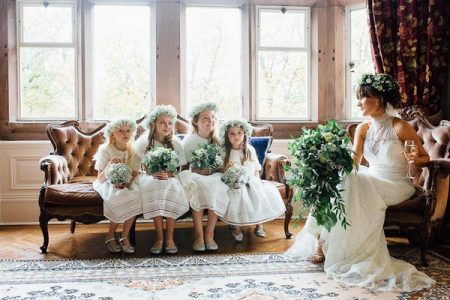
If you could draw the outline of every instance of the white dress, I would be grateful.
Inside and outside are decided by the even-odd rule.
[[[192,209],[197,211],[203,209],[208,209],[214,211],[219,217],[223,217],[228,207],[229,199],[227,195],[228,187],[226,184],[221,181],[222,173],[216,173],[209,175],[202,175],[187,170],[177,174],[182,183]],[[209,144],[208,140],[201,137],[197,133],[192,133],[183,138],[183,146],[188,163],[192,162],[192,151],[196,149],[201,144]]]
[[[167,180],[159,180],[150,175],[144,174],[139,175],[139,182],[142,198],[143,215],[145,219],[149,219],[159,216],[174,218],[175,219],[181,216],[189,210],[189,204],[180,181],[175,177],[170,178]],[[148,132],[145,132],[135,143],[136,156],[140,163],[144,157],[148,143]],[[177,153],[179,157],[179,164],[182,165],[186,164],[185,154],[181,142],[174,137],[173,142],[174,149]],[[163,146],[160,142],[154,141],[155,146]]]
[[[133,182],[128,188],[120,189],[117,188],[107,180],[101,184],[98,179],[94,181],[93,186],[94,190],[98,192],[104,201],[103,204],[104,215],[110,220],[116,223],[122,223],[127,220],[142,213],[142,205],[140,191],[136,179]],[[119,150],[112,144],[102,144],[94,156],[95,164],[94,168],[99,171],[104,169],[113,157],[118,157],[127,161],[128,157],[128,152]],[[134,164],[133,168],[136,172],[139,170],[138,165]]]
[[[364,156],[369,163],[369,168],[361,167],[357,173],[352,173],[344,178],[343,187],[343,197],[346,207],[346,218],[350,225],[345,229],[338,223],[328,232],[322,227],[318,226],[314,217],[309,216],[302,231],[298,235],[294,244],[287,252],[287,256],[307,258],[314,254],[317,246],[317,237],[320,236],[325,256],[324,270],[330,277],[348,284],[385,291],[413,291],[430,287],[435,281],[423,273],[416,270],[414,266],[403,261],[390,257],[383,229],[386,207],[398,204],[412,196],[415,188],[407,181],[403,179],[407,172],[407,162],[403,154],[403,147],[392,125],[393,117],[389,117],[381,121],[372,120],[372,124],[368,130],[364,145]]]
[[[272,185],[266,181],[254,176],[255,172],[261,170],[261,166],[258,160],[255,149],[251,145],[247,145],[250,152],[250,160],[246,160],[242,165],[241,160],[244,156],[241,150],[231,150],[229,159],[237,166],[244,166],[247,170],[250,177],[249,187],[243,185],[238,189],[230,188],[227,193],[230,202],[227,210],[225,214],[221,219],[228,224],[240,226],[260,224],[278,217],[285,212],[285,205],[277,189]]]

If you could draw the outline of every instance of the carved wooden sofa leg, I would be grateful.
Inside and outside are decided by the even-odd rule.
[[[289,224],[291,220],[293,213],[292,199],[293,193],[292,188],[291,190],[288,186],[287,188],[287,201],[285,204],[286,208],[284,224],[284,230],[286,238],[286,239],[290,239],[292,235],[293,234],[289,232]]]
[[[40,248],[42,253],[44,254],[47,253],[47,250],[49,242],[48,223],[50,219],[50,216],[44,212],[42,210],[39,217],[39,220],[40,226],[43,236],[43,244]]]
[[[75,221],[71,221],[70,230],[73,235],[74,231],[75,233],[76,223]]]

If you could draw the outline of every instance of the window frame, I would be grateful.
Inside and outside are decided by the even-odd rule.
[[[155,19],[155,14],[153,5],[154,1],[150,0],[85,0],[84,8],[82,13],[84,17],[84,38],[83,42],[84,46],[81,50],[84,55],[83,71],[84,75],[83,94],[84,113],[80,117],[80,119],[96,122],[104,122],[109,120],[101,119],[94,119],[94,96],[95,92],[94,65],[94,44],[93,40],[94,36],[94,15],[93,13],[95,5],[112,6],[118,6],[122,5],[127,6],[148,6],[150,11],[150,18],[149,22],[150,30],[150,46],[149,44],[150,56],[150,100],[149,107],[154,107],[156,102],[155,100],[156,96],[155,61],[156,52],[155,31],[156,26]]]
[[[357,122],[367,120],[367,117],[352,117],[352,101],[353,97],[352,92],[351,71],[350,67],[352,46],[351,37],[351,15],[352,11],[360,10],[367,8],[365,3],[356,4],[345,6],[345,30],[346,38],[345,47],[346,51],[345,60],[345,90],[344,113],[345,119]]]
[[[271,5],[255,5],[255,50],[254,63],[255,73],[253,78],[255,85],[254,92],[254,96],[252,100],[252,106],[254,107],[252,117],[256,122],[265,121],[284,122],[289,123],[301,121],[312,121],[314,108],[314,104],[311,98],[311,51],[311,7],[301,6],[285,6],[281,5],[277,6]],[[306,94],[308,108],[307,109],[307,116],[304,118],[295,117],[273,118],[267,118],[259,117],[258,110],[258,65],[259,50],[291,51],[306,52],[308,60],[307,65],[308,82],[307,87],[308,90]],[[264,47],[260,46],[260,38],[261,34],[260,29],[260,11],[268,11],[281,10],[286,7],[289,10],[293,10],[300,11],[305,13],[305,21],[306,25],[305,32],[305,47]]]
[[[240,43],[241,49],[241,70],[240,74],[241,78],[241,91],[240,93],[241,117],[245,118],[250,115],[249,94],[249,87],[250,83],[249,68],[250,61],[248,53],[250,53],[249,42],[250,37],[248,32],[249,30],[249,10],[247,5],[230,4],[220,3],[198,3],[195,1],[185,1],[183,9],[180,13],[182,15],[181,34],[181,43],[184,47],[181,47],[182,55],[181,67],[180,69],[182,81],[181,84],[180,100],[181,108],[180,110],[183,115],[187,116],[189,112],[187,109],[187,84],[186,53],[187,49],[186,44],[186,18],[187,20],[186,9],[190,7],[222,8],[235,8],[239,9],[241,17],[241,39]]]
[[[43,1],[33,0],[16,0],[16,44],[17,48],[16,55],[17,59],[16,68],[16,79],[17,85],[16,96],[17,94],[16,108],[13,117],[14,121],[22,121],[26,122],[35,121],[66,120],[68,118],[60,118],[56,117],[50,118],[46,117],[42,118],[37,117],[29,118],[21,116],[22,108],[22,94],[21,71],[21,48],[47,48],[51,49],[72,48],[74,49],[74,89],[75,93],[74,98],[74,118],[79,118],[81,105],[80,100],[80,68],[78,38],[79,38],[78,25],[78,20],[79,8],[77,0],[71,0],[45,1],[53,6],[60,7],[72,7],[72,42],[68,43],[40,42],[23,42],[23,8],[27,6],[30,7],[38,7],[43,5]]]

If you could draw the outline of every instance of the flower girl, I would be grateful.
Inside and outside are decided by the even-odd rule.
[[[185,154],[181,143],[174,135],[174,128],[177,114],[174,107],[170,105],[159,105],[148,114],[145,123],[147,130],[135,143],[136,155],[139,160],[145,167],[147,174],[141,175],[139,180],[143,205],[143,214],[145,219],[153,218],[157,236],[156,241],[151,248],[150,252],[154,254],[162,254],[164,241],[163,220],[164,216],[166,219],[166,230],[164,251],[169,254],[176,254],[178,250],[174,242],[173,236],[175,220],[189,210],[189,204],[179,180],[174,177],[174,171],[181,165],[186,164]]]
[[[229,198],[229,205],[225,214],[221,219],[231,225],[231,231],[236,241],[242,241],[243,235],[239,227],[245,225],[256,225],[254,232],[257,237],[265,237],[265,232],[261,223],[274,219],[282,214],[285,210],[285,205],[277,189],[267,182],[260,179],[259,174],[261,166],[257,158],[256,151],[248,142],[251,135],[252,129],[246,120],[226,120],[221,126],[220,131],[220,137],[224,140],[225,154],[225,172],[223,180],[231,186],[227,193]]]
[[[139,165],[135,163],[132,143],[137,126],[135,122],[127,119],[119,119],[109,123],[104,130],[104,134],[106,139],[105,143],[100,146],[94,157],[95,163],[94,167],[98,172],[98,176],[93,185],[94,189],[98,192],[104,201],[104,214],[110,221],[109,232],[105,242],[107,248],[110,252],[115,253],[122,251],[126,253],[134,253],[135,249],[130,243],[128,239],[129,232],[136,216],[142,213],[140,192],[134,178],[138,175]],[[118,223],[124,223],[123,230],[118,244],[116,240],[115,235]]]
[[[222,152],[216,130],[216,115],[218,111],[217,105],[212,102],[205,102],[195,106],[190,113],[192,132],[186,136],[183,140],[184,151],[192,173],[188,171],[181,172],[179,175],[189,199],[192,212],[194,227],[194,242],[192,247],[194,251],[214,251],[219,248],[214,239],[214,231],[218,216],[222,217],[228,206],[228,199],[227,194],[228,186],[221,181],[221,174],[215,172],[218,168],[222,168],[223,162],[221,155]],[[208,219],[205,232],[203,232],[202,218],[204,213],[204,209],[208,209]]]

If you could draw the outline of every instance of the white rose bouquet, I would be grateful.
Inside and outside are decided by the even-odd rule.
[[[212,170],[216,169],[223,164],[223,160],[221,156],[222,152],[221,148],[215,144],[200,144],[196,149],[192,151],[192,159],[191,164],[194,168],[199,169],[207,169]]]
[[[129,183],[130,183],[132,175],[132,171],[130,167],[125,163],[117,163],[109,165],[109,166],[106,171],[106,176],[109,181],[113,184],[117,186],[123,186]]]
[[[233,166],[228,169],[225,172],[221,179],[223,182],[231,187],[236,189],[240,188],[242,184],[245,184],[248,188],[249,186],[250,177],[245,167],[240,166]]]
[[[149,175],[160,171],[175,172],[179,164],[179,160],[177,152],[171,149],[166,148],[157,146],[147,152],[142,161],[142,165],[144,166],[146,171]]]

